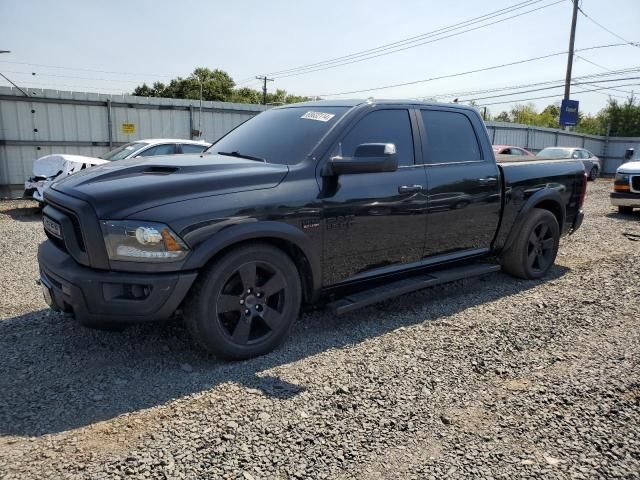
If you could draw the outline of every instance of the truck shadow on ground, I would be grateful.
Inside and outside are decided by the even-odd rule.
[[[612,212],[605,214],[606,217],[619,220],[623,220],[636,221],[640,220],[640,209],[633,209],[632,213],[624,214],[617,212]]]
[[[21,207],[4,210],[0,212],[0,214],[6,215],[10,217],[14,220],[22,222],[42,222],[41,207]]]
[[[273,399],[287,399],[303,391],[304,387],[283,381],[270,369],[338,348],[348,347],[397,329],[440,319],[477,305],[489,302],[533,288],[545,282],[560,278],[567,272],[567,268],[555,266],[545,280],[535,281],[517,280],[500,273],[416,292],[339,318],[324,310],[313,311],[302,315],[284,346],[268,355],[243,362],[224,362],[195,350],[181,322],[139,325],[120,333],[95,331],[78,326],[72,319],[45,309],[0,321],[0,433],[4,435],[37,436],[65,431],[167,403],[188,395],[209,390],[217,385],[228,382],[259,390]]]

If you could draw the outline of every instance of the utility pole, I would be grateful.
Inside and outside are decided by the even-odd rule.
[[[274,79],[273,78],[269,78],[265,75],[261,76],[256,76],[256,79],[264,81],[263,82],[263,105],[266,105],[267,89],[267,81],[274,81]]]
[[[572,76],[572,68],[574,53],[575,35],[577,19],[578,7],[578,0],[572,0],[573,4],[573,8],[569,47],[567,66],[565,82],[564,99],[569,101],[570,95],[570,87]]]

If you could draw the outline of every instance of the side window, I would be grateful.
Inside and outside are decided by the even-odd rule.
[[[583,150],[582,149],[583,158],[591,158],[593,156],[589,151]]]
[[[414,151],[412,129],[408,110],[397,110],[379,110],[369,113],[356,124],[343,139],[341,143],[342,155],[346,157],[353,156],[357,147],[364,143],[395,143],[399,165],[404,166],[414,165]]]
[[[166,155],[175,154],[176,152],[175,148],[175,144],[161,144],[147,149],[139,154],[138,156],[144,157],[162,155]]]
[[[512,148],[511,150],[511,154],[514,155],[519,156],[523,156],[524,154],[524,152],[520,149],[516,148]]]
[[[471,123],[467,116],[461,113],[445,111],[429,110],[421,110],[422,117],[426,132],[425,151],[425,163],[446,163],[482,160],[479,145]]]
[[[182,153],[186,154],[201,153],[208,147],[205,145],[185,144],[181,144],[182,149]]]

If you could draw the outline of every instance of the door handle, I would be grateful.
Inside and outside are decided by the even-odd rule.
[[[423,187],[420,185],[406,185],[404,186],[399,186],[398,188],[398,192],[402,194],[405,193],[414,193],[419,192],[423,190]]]
[[[489,177],[487,178],[481,178],[479,179],[479,183],[482,185],[493,185],[497,184],[497,178],[493,177]]]

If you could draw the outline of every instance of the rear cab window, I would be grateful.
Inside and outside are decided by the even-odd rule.
[[[478,139],[470,119],[464,113],[440,110],[421,110],[420,111],[425,130],[424,149],[424,163],[431,164],[473,162],[482,161],[483,159]]]

